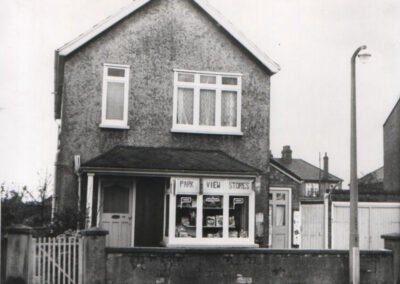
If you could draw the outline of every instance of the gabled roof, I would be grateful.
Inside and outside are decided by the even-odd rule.
[[[105,19],[94,26],[89,30],[83,33],[73,40],[67,43],[55,51],[55,76],[54,80],[55,106],[55,119],[61,118],[61,100],[63,88],[63,80],[64,58],[81,47],[100,34],[116,24],[151,1],[153,0],[135,0],[129,5],[122,8],[115,14]],[[244,34],[234,27],[232,23],[225,18],[221,13],[214,8],[205,0],[189,0],[194,2],[214,20],[246,49],[264,66],[273,74],[280,70],[280,66],[270,58],[252,42],[246,38]]]
[[[399,107],[400,103],[400,97],[391,111],[389,115],[385,121],[383,125],[384,126],[385,126],[387,122],[388,122],[390,118],[398,107]]]
[[[214,8],[205,0],[192,0],[208,14],[232,36],[241,44],[273,73],[277,73],[280,69],[279,65],[271,59],[261,50],[254,44],[250,40],[246,38],[244,34],[234,27],[232,23],[225,18],[221,13]],[[60,56],[64,56],[68,55],[86,43],[112,26],[152,0],[135,0],[129,5],[121,9],[115,14],[107,18],[94,26],[89,30],[61,47],[57,51]]]
[[[279,166],[284,169],[290,174],[295,177],[304,181],[313,181],[317,182],[321,180],[323,176],[323,170],[301,159],[293,159],[289,162],[285,161],[280,158],[271,158],[271,163],[275,162]],[[333,182],[341,182],[341,179],[329,173],[328,181]]]
[[[82,164],[81,170],[85,171],[108,170],[132,171],[161,172],[169,172],[194,173],[198,174],[205,173],[212,173],[244,175],[258,175],[261,171],[232,157],[221,151],[207,150],[196,150],[176,148],[168,148],[162,147],[158,148],[150,147],[122,146],[117,146],[107,152],[89,161]]]

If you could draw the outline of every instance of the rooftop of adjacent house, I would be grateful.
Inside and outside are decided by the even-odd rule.
[[[289,174],[300,180],[307,181],[314,181],[327,180],[331,182],[342,182],[343,180],[333,175],[328,172],[327,179],[324,175],[324,170],[307,162],[302,159],[296,159],[292,158],[292,151],[289,146],[284,146],[282,153],[282,158],[271,158],[271,164],[278,166]],[[324,166],[328,171],[328,158],[326,155],[324,158]]]
[[[383,166],[371,172],[366,175],[365,175],[358,180],[360,184],[374,184],[383,183],[384,173],[384,168]]]
[[[96,157],[82,164],[82,170],[106,169],[143,170],[157,171],[190,172],[202,173],[209,172],[222,173],[249,174],[256,175],[260,173],[258,169],[248,165],[232,157],[221,151],[213,150],[198,150],[175,148],[168,148],[162,147],[158,148],[152,147],[120,146],[116,146],[107,152]]]

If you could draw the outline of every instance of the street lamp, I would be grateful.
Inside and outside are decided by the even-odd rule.
[[[350,283],[359,284],[360,280],[360,268],[359,245],[358,220],[358,190],[357,167],[357,153],[356,120],[356,58],[359,57],[361,62],[364,63],[372,55],[368,54],[359,54],[360,51],[366,49],[365,45],[356,49],[351,58],[351,131],[350,162],[350,230],[349,239],[349,261]]]

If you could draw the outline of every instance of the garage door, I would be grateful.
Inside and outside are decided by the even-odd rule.
[[[384,249],[384,242],[380,235],[391,233],[400,233],[400,203],[379,203],[359,202],[359,227],[360,249],[369,250]],[[332,202],[332,249],[348,249],[349,243],[349,202]]]
[[[324,249],[324,204],[301,204],[301,249]]]

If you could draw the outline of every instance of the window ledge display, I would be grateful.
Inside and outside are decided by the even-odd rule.
[[[254,247],[255,197],[253,186],[253,180],[249,179],[227,179],[205,178],[171,178],[170,187],[166,190],[165,199],[168,202],[164,229],[165,233],[164,242],[166,246],[219,246]]]

